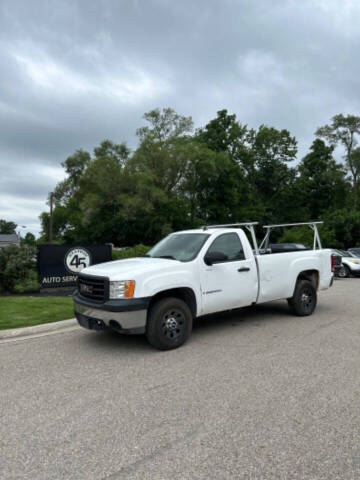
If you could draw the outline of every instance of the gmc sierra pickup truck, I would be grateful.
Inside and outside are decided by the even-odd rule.
[[[331,287],[333,280],[333,259],[330,250],[322,249],[316,222],[306,223],[314,231],[314,241],[312,249],[275,253],[269,247],[270,232],[275,228],[300,224],[274,225],[265,226],[266,234],[259,248],[255,234],[256,222],[239,224],[207,226],[203,228],[172,233],[157,244],[143,257],[114,261],[84,268],[78,277],[78,288],[74,295],[75,314],[80,325],[91,330],[111,329],[121,333],[145,333],[150,344],[159,349],[166,350],[180,347],[191,334],[193,318],[205,315],[285,298],[293,313],[299,316],[311,315],[315,309],[317,301],[317,291]]]

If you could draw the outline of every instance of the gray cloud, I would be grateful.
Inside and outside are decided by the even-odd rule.
[[[104,138],[127,142],[132,147],[136,146],[135,130],[141,125],[143,112],[155,107],[172,106],[180,113],[193,116],[197,128],[214,117],[219,109],[226,108],[237,115],[241,122],[256,127],[263,123],[289,129],[299,140],[299,158],[305,154],[311,143],[315,129],[340,112],[358,114],[360,109],[359,90],[360,66],[356,60],[360,42],[360,5],[357,1],[345,0],[211,0],[174,2],[170,0],[100,0],[96,2],[53,0],[1,0],[0,10],[0,216],[31,226],[32,231],[39,231],[38,215],[44,208],[47,194],[62,177],[60,163],[78,147],[90,150]]]

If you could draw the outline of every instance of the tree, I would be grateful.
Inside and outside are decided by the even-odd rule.
[[[78,149],[61,164],[67,175],[66,179],[58,183],[53,193],[53,197],[55,204],[65,206],[70,200],[78,188],[81,177],[91,161],[91,157],[89,153],[81,149]],[[50,201],[50,195],[49,193],[48,204]]]
[[[303,158],[298,167],[299,176],[298,181],[298,186],[301,190],[300,205],[306,210],[308,219],[318,220],[324,215],[327,210],[332,210],[344,207],[347,201],[349,186],[346,180],[346,173],[342,165],[337,164],[333,157],[334,146],[327,146],[321,139],[315,139],[308,154]]]
[[[324,224],[320,232],[324,245],[328,247],[345,248],[345,249],[356,246],[360,246],[360,213],[359,211],[344,209],[336,209],[338,210],[329,211],[324,219]]]
[[[62,164],[71,181],[76,185],[81,177],[87,166],[90,164],[91,158],[89,153],[81,149],[77,149],[75,153],[67,158]]]
[[[272,127],[261,125],[258,130],[250,130],[248,136],[248,140],[250,147],[250,153],[254,168],[252,173],[249,177],[254,189],[256,202],[261,202],[266,219],[266,221],[286,221],[298,214],[297,209],[297,197],[293,196],[295,192],[294,188],[296,173],[295,169],[288,166],[288,164],[295,159],[297,151],[297,143],[295,137],[292,137],[289,131],[285,129],[279,130]]]
[[[191,117],[185,117],[178,114],[170,108],[166,108],[161,111],[158,109],[145,113],[144,118],[151,124],[137,130],[137,136],[139,137],[140,143],[132,158],[129,163],[129,167],[131,171],[147,175],[149,180],[153,182],[154,186],[168,195],[175,192],[183,176],[185,170],[187,159],[187,144],[188,134],[192,131],[193,125]]]
[[[36,245],[36,241],[35,234],[34,236],[31,232],[27,232],[24,238],[21,239],[21,244],[23,245],[27,245],[34,246]]]
[[[360,135],[360,117],[353,115],[346,115],[338,114],[333,117],[331,124],[319,128],[316,132],[316,136],[323,138],[330,142],[330,144],[335,146],[341,143],[345,149],[345,160],[346,166],[352,177],[354,202],[354,208],[357,209],[358,205],[358,187],[360,171],[360,162],[359,158],[360,154],[357,151],[356,146],[358,142],[357,136]]]
[[[179,115],[172,108],[164,108],[161,112],[160,109],[155,109],[145,113],[143,118],[152,125],[150,126],[141,127],[136,131],[141,143],[142,142],[147,139],[151,139],[155,142],[161,144],[171,141],[172,139],[176,139],[191,132],[193,128],[193,123],[192,118]]]
[[[4,220],[5,219],[0,219],[0,234],[11,234],[16,233],[16,230],[17,224],[13,222]]]
[[[101,142],[100,146],[94,148],[94,152],[95,158],[101,158],[108,157],[112,158],[118,162],[121,166],[125,166],[127,160],[128,160],[130,153],[129,149],[125,143],[117,144],[107,139]]]

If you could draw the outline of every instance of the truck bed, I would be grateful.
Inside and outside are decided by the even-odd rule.
[[[319,272],[318,285],[318,289],[323,289],[328,288],[332,277],[330,256],[331,252],[326,248],[321,250],[309,250],[271,254],[261,255],[255,255],[258,270],[259,288],[257,303],[265,302],[285,298],[290,298],[293,294],[297,277],[300,272],[306,270]]]

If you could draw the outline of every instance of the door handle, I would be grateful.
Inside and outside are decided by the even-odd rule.
[[[239,268],[238,271],[239,272],[245,272],[250,271],[250,268],[248,267],[241,267],[243,268]]]

